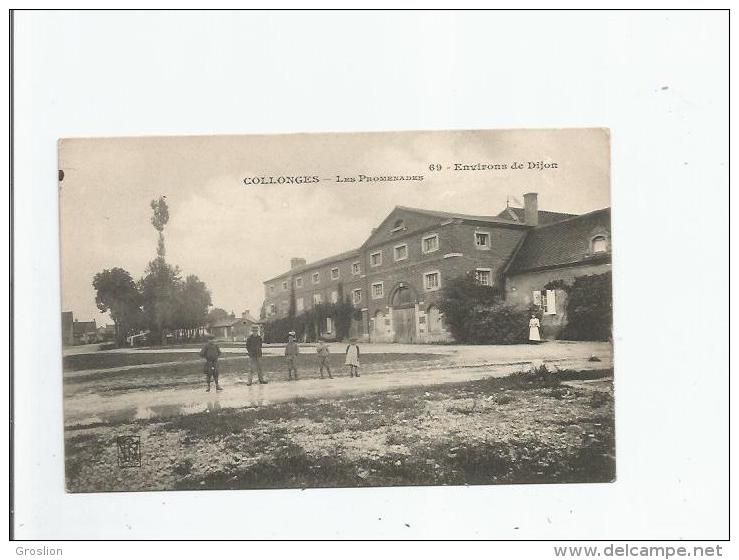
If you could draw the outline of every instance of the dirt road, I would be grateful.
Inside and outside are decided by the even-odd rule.
[[[493,377],[501,377],[544,363],[551,369],[583,370],[609,368],[613,365],[610,345],[606,343],[576,342],[550,342],[539,345],[497,346],[449,346],[364,344],[361,352],[370,354],[419,353],[439,355],[438,366],[430,370],[426,365],[401,363],[397,369],[351,379],[343,373],[332,380],[307,379],[296,382],[273,382],[269,384],[247,386],[241,378],[231,377],[223,379],[224,391],[205,393],[204,386],[197,389],[190,387],[137,390],[106,395],[104,380],[100,382],[100,390],[65,396],[65,424],[70,425],[84,425],[102,422],[152,418],[160,416],[184,415],[224,408],[254,407],[301,398],[319,398],[367,393],[412,386],[428,386]],[[280,355],[281,348],[267,348],[265,355]],[[145,353],[159,350],[141,350],[117,351],[123,353]],[[342,345],[335,345],[331,352],[339,353],[343,351]],[[244,352],[234,348],[225,350],[226,354]],[[80,372],[65,372],[65,376],[79,376]],[[130,369],[139,371],[144,365],[132,365]],[[597,356],[600,361],[590,362],[590,356]],[[121,373],[121,367],[109,369]]]

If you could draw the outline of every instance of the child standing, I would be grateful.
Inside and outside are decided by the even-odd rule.
[[[346,354],[345,365],[349,366],[350,377],[358,377],[360,376],[358,371],[360,350],[356,343],[356,339],[352,338],[346,350]]]
[[[205,358],[204,373],[206,375],[207,383],[206,392],[210,392],[211,382],[211,377],[215,382],[216,390],[221,392],[222,388],[219,384],[219,377],[217,361],[221,353],[219,346],[214,342],[214,338],[211,334],[208,341],[199,353],[201,357]]]
[[[320,340],[316,350],[319,357],[320,367],[320,378],[323,379],[324,378],[323,374],[324,366],[327,371],[329,378],[333,380],[329,365],[329,359],[330,351],[328,346],[324,340]]]
[[[287,359],[288,371],[288,380],[292,380],[292,374],[294,373],[295,380],[298,380],[298,374],[296,365],[297,357],[299,353],[299,349],[298,345],[295,341],[295,333],[291,331],[289,334],[288,342],[285,348],[285,355]]]

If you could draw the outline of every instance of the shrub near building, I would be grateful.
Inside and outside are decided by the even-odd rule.
[[[505,303],[500,289],[491,286],[481,285],[476,279],[473,272],[450,281],[442,291],[440,307],[444,314],[447,325],[457,342],[469,344],[519,344],[527,340],[529,314],[527,309],[514,306]]]
[[[563,333],[563,338],[569,340],[609,341],[612,336],[612,277],[611,272],[601,274],[585,276],[576,278],[568,289],[567,310],[568,320]]]

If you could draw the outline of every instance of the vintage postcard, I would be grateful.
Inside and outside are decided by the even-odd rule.
[[[614,422],[611,271],[610,142],[608,129],[375,132],[268,135],[62,139],[59,143],[59,170],[66,489],[70,492],[609,482],[616,478]]]

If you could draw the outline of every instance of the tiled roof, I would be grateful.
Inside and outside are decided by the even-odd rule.
[[[228,316],[217,320],[209,324],[209,327],[212,328],[229,327],[238,321],[237,320],[236,317]]]
[[[606,253],[592,254],[591,249],[591,239],[598,234],[605,234],[610,238],[610,207],[550,224],[538,226],[530,230],[521,246],[515,255],[508,269],[508,274],[553,267],[564,266],[610,258],[610,250]]]
[[[433,216],[443,219],[456,219],[508,224],[517,223],[517,221],[510,217],[506,217],[501,214],[497,216],[485,215],[473,215],[433,210],[422,209],[418,208],[402,206],[397,206],[396,208],[411,212],[415,212],[421,214]]]
[[[238,325],[245,321],[257,324],[261,322],[259,320],[255,319],[248,313],[244,316],[232,317],[230,315],[226,317],[209,324],[209,328],[217,328],[228,327]]]
[[[274,281],[290,275],[299,274],[308,270],[318,268],[330,263],[347,259],[351,257],[359,255],[359,250],[357,249],[352,250],[328,257],[299,266],[279,275],[274,277],[266,281],[269,282]]]
[[[543,210],[539,210],[538,213],[539,225],[545,225],[556,222],[576,216],[576,214],[562,213]],[[525,211],[523,208],[513,207],[508,207],[497,216],[515,220],[515,221],[523,223],[525,222]]]

